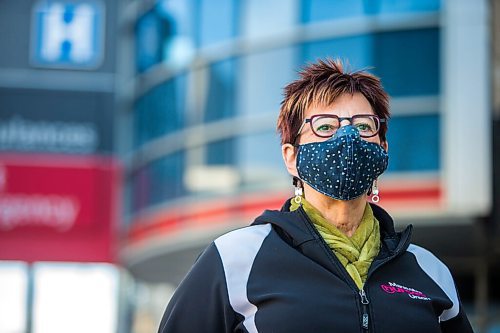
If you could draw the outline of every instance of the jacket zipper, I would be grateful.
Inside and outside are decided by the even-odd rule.
[[[369,314],[368,307],[370,303],[363,287],[359,292],[362,310],[362,314],[361,318],[362,326],[363,330],[368,331],[369,329]],[[398,247],[394,250],[395,255],[389,257],[384,260],[377,265],[373,267],[373,268],[369,273],[366,280],[367,281],[372,273],[377,269],[393,259],[400,254],[401,250],[406,247],[409,240],[409,236],[411,232],[411,228],[404,234],[404,238]]]
[[[321,236],[314,226],[305,212],[300,207],[299,210],[303,216],[309,223],[312,228],[313,232],[317,235],[321,242],[324,248],[325,248],[329,251],[326,251],[340,271],[345,276],[345,280],[350,287],[356,292],[357,292],[360,297],[362,312],[361,316],[362,328],[364,331],[368,331],[369,327],[369,307],[368,309],[369,302],[364,289],[359,290],[352,279],[348,274],[338,259],[333,253],[326,242]]]
[[[369,301],[363,288],[359,291],[360,299],[361,297],[362,315],[361,320],[362,324],[362,328],[367,331],[368,331],[369,327],[369,316],[368,309]]]

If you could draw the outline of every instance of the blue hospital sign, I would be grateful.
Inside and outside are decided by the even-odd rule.
[[[32,60],[34,65],[48,67],[55,67],[81,69],[89,69],[98,67],[102,61],[103,53],[104,7],[100,2],[95,1],[44,0],[37,3],[34,9],[33,17],[32,48]]]

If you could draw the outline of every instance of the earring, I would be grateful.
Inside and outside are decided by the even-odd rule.
[[[380,201],[379,192],[378,186],[377,179],[375,179],[372,185],[371,192],[373,194],[371,200],[373,203],[377,203]]]
[[[295,188],[295,195],[294,199],[295,203],[299,204],[300,206],[303,196],[303,192],[302,183],[299,179],[294,177],[293,184]]]

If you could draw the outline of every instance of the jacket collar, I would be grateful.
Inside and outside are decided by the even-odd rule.
[[[297,247],[309,241],[317,240],[318,236],[312,229],[312,225],[303,209],[300,208],[290,213],[290,199],[287,199],[280,210],[267,210],[255,220],[253,224],[260,224],[271,223],[282,237],[293,246]],[[380,224],[382,246],[387,255],[391,255],[404,249],[408,246],[409,240],[411,233],[412,226],[407,227],[404,232],[395,232],[394,223],[392,217],[382,208],[370,202],[373,212]]]

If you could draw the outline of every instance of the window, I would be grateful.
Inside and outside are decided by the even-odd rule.
[[[374,65],[372,55],[374,47],[374,37],[371,35],[358,35],[333,39],[324,41],[317,41],[303,44],[302,49],[302,59],[299,63],[307,63],[314,62],[321,58],[338,58],[344,61],[347,60],[350,68],[355,69],[365,68]]]
[[[267,188],[271,187],[275,184],[287,186],[291,184],[291,178],[288,174],[282,158],[280,139],[274,130],[242,136],[237,139],[237,149],[236,149],[238,164],[242,178],[242,185],[247,188]]]
[[[206,154],[206,165],[235,165],[235,138],[231,138],[214,142],[207,145]]]
[[[296,69],[303,64],[301,63],[297,65],[297,60],[298,46],[292,46],[246,55],[240,58],[240,63],[237,80],[238,78],[238,113],[247,116],[267,114],[273,113],[277,117],[282,97],[283,87],[296,78]]]
[[[440,7],[440,0],[412,0],[408,1],[394,0],[302,0],[302,22],[313,22],[369,15],[384,14],[394,14],[438,11]]]
[[[163,54],[161,43],[165,35],[170,33],[169,31],[171,28],[168,21],[163,20],[158,16],[156,12],[152,10],[147,13],[138,20],[136,26],[136,70],[139,72],[143,72],[158,63],[161,62]]]
[[[183,181],[185,165],[184,158],[184,152],[178,152],[166,156],[149,164],[135,173],[132,177],[132,191],[133,211],[136,212],[149,206],[169,200],[178,198],[186,194]]]
[[[230,0],[199,0],[198,40],[197,43],[199,47],[203,47],[215,43],[231,39],[237,34],[238,22],[238,1]]]
[[[365,1],[359,0],[302,0],[302,22],[311,22],[329,20],[364,15],[365,11]]]
[[[161,40],[159,44],[161,48],[162,55],[162,59],[166,64],[175,66],[188,64],[194,55],[195,49],[195,31],[196,13],[194,0],[158,0],[155,10],[164,22],[168,22]]]
[[[209,84],[205,106],[204,121],[207,122],[223,119],[234,115],[235,111],[235,104],[236,82],[235,78],[236,74],[236,60],[227,60],[210,65],[209,72]]]
[[[161,84],[148,92],[136,101],[134,116],[134,143],[137,148],[148,141],[169,133],[179,129],[183,126],[183,116],[186,82],[186,77],[182,75]]]
[[[440,117],[437,114],[433,115],[425,115],[398,117],[392,118],[389,123],[389,129],[387,135],[389,146],[389,154],[390,158],[388,171],[438,171],[440,167]]]
[[[384,86],[391,96],[418,95],[434,95],[439,93],[440,89],[440,65],[439,67],[440,53],[439,30],[436,28],[380,33],[374,35],[374,47],[372,52],[374,69],[374,73],[381,76]]]

